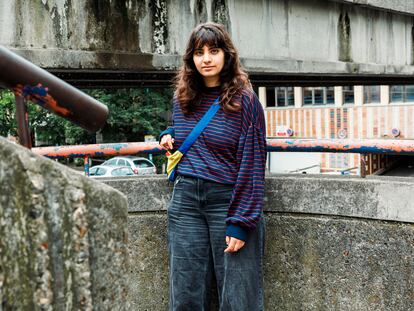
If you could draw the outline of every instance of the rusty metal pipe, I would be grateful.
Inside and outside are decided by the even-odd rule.
[[[28,117],[27,106],[25,98],[21,96],[15,96],[16,108],[16,116],[18,127],[18,129],[19,143],[29,149],[33,148],[32,147],[31,135],[30,134]]]
[[[272,152],[326,152],[349,153],[366,153],[381,154],[404,155],[414,155],[414,140],[384,140],[379,139],[375,140],[340,140],[334,139],[330,140],[304,139],[267,139],[267,151]],[[157,142],[134,142],[132,143],[96,144],[73,146],[49,147],[32,148],[32,152],[51,158],[72,158],[89,156],[94,157],[124,155],[133,155],[141,152],[151,154],[158,154],[166,152],[162,149]]]
[[[339,139],[267,139],[267,150],[270,152],[274,151],[275,152],[285,151],[292,152],[326,152],[349,153],[385,154],[396,155],[414,155],[414,140],[384,139],[359,139],[355,140],[347,139],[343,140]]]
[[[165,150],[162,149],[157,142],[135,142],[133,143],[121,143],[99,144],[95,144],[72,146],[45,147],[33,148],[32,151],[37,154],[52,158],[62,158],[92,157],[112,156],[123,155],[133,155],[141,152],[150,154],[165,153]]]
[[[91,132],[96,132],[104,126],[108,115],[108,110],[106,106],[60,79],[0,45],[0,86],[8,88],[14,91],[17,95],[21,95],[48,110],[57,114]]]
[[[89,156],[85,156],[84,159],[84,170],[85,176],[89,176],[90,175],[89,168]]]

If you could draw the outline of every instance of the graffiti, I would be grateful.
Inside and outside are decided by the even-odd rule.
[[[47,87],[43,87],[40,83],[36,86],[24,85],[18,84],[13,90],[16,96],[23,96],[26,100],[31,101],[50,111],[56,112],[58,114],[62,116],[68,116],[72,113],[67,109],[59,105],[55,99],[50,95],[48,91],[49,91]]]

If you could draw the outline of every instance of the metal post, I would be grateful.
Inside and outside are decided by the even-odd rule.
[[[32,147],[31,136],[30,136],[28,116],[27,107],[25,98],[19,95],[15,95],[16,107],[16,117],[18,125],[18,132],[19,140],[20,144],[24,146],[29,149],[33,148]]]
[[[361,178],[365,178],[367,173],[366,171],[366,167],[365,154],[361,154],[360,157],[360,176]]]
[[[86,156],[84,158],[84,171],[86,176],[89,176],[89,158],[90,157]]]

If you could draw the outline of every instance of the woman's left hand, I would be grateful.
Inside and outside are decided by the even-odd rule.
[[[223,251],[227,253],[232,253],[236,252],[242,248],[245,244],[245,241],[232,237],[228,236],[226,236],[226,238],[227,248]]]

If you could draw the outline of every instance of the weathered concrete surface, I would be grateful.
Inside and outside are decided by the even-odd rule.
[[[53,0],[31,1],[0,1],[0,43],[14,50],[38,65],[48,68],[96,69],[141,71],[150,70],[174,70],[179,66],[189,33],[197,23],[208,21],[219,21],[227,26],[239,50],[244,65],[249,71],[277,73],[381,74],[395,74],[410,75],[414,73],[413,60],[412,16],[414,12],[412,1],[372,0],[339,1],[315,0],[277,0],[269,1],[239,0],[149,1],[91,1]],[[383,8],[391,11],[377,10]]]
[[[392,1],[386,0],[332,0],[334,1],[350,3],[369,7],[374,8],[385,10],[389,10],[402,13],[410,14],[414,14],[414,0],[390,0]]]
[[[267,224],[265,258],[265,310],[398,310],[405,311],[414,309],[414,204],[412,198],[414,179],[384,178],[378,177],[365,179],[286,175],[288,176],[268,176],[266,180],[265,215]],[[135,310],[166,310],[168,299],[168,280],[166,226],[166,209],[172,188],[163,177],[142,177],[104,181],[127,194],[129,205],[129,220],[128,224],[130,235],[129,249],[132,260],[130,277],[131,291],[130,300]]]
[[[62,165],[34,154],[23,148],[0,137],[0,310],[117,310],[128,309],[127,297],[128,285],[124,276],[128,274],[127,229],[125,225],[127,218],[127,203],[125,197],[114,189],[86,178]]]

